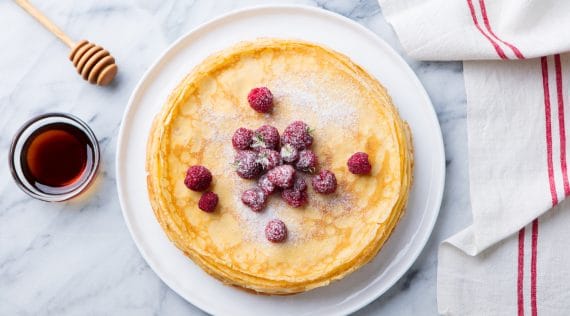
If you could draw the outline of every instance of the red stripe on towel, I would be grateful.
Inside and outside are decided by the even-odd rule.
[[[531,266],[531,308],[532,316],[537,316],[537,287],[536,289],[537,283],[537,260],[538,226],[538,219],[535,219],[532,223],[532,243]]]
[[[518,59],[522,59],[526,58],[524,56],[517,47],[510,43],[503,40],[496,35],[491,28],[486,9],[485,2],[484,0],[479,0],[479,2],[483,19],[484,24],[488,32],[497,40],[507,46],[511,49]]]
[[[524,247],[525,231],[524,227],[519,231],[518,240],[518,266],[517,289],[517,296],[518,312],[518,316],[524,316],[524,299],[523,294],[524,272]]]
[[[555,184],[553,164],[552,143],[551,108],[549,90],[547,57],[541,57],[542,75],[543,88],[544,98],[545,114],[546,124],[546,134],[547,156],[547,160],[548,174],[551,196],[552,206],[556,205],[558,201]]]
[[[479,31],[492,45],[496,51],[500,58],[505,60],[508,59],[501,47],[488,35],[487,35],[481,27],[478,21],[472,1],[473,0],[467,0],[467,1],[473,22],[476,27]]]
[[[565,120],[564,111],[563,88],[561,62],[560,55],[556,54],[554,57],[555,66],[556,82],[557,91],[558,107],[559,132],[560,134],[560,157],[561,167],[563,178],[563,183],[565,195],[566,196],[570,195],[570,186],[568,176],[567,164],[566,157],[566,143]]]

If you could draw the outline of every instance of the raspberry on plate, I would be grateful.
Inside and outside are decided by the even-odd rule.
[[[196,191],[203,191],[208,188],[212,180],[212,175],[210,171],[206,167],[199,165],[195,165],[188,168],[184,182],[187,187],[191,190]]]
[[[218,203],[218,195],[215,193],[210,191],[208,192],[203,193],[198,203],[199,208],[204,211],[209,213],[214,211]]]
[[[244,150],[248,149],[252,145],[253,141],[254,132],[251,130],[243,127],[236,130],[232,138],[232,144],[234,149],[239,150]]]
[[[318,163],[318,159],[316,155],[313,151],[309,150],[305,149],[307,150],[302,150],[299,154],[299,158],[296,163],[295,165],[296,169],[305,172],[310,173],[314,173],[316,170]]]
[[[313,188],[317,193],[326,194],[330,194],[336,191],[337,183],[336,177],[331,171],[327,170],[323,170],[318,174],[312,177],[312,184]]]
[[[273,108],[273,96],[270,90],[266,87],[256,87],[251,90],[248,95],[248,101],[251,107],[256,111],[262,113],[269,113]]]
[[[253,141],[251,147],[255,149],[260,149],[264,148],[269,149],[278,150],[280,143],[280,138],[278,130],[274,127],[269,125],[263,125],[254,132]]]
[[[370,173],[372,167],[369,161],[369,155],[363,152],[357,152],[354,154],[348,159],[347,164],[349,171],[354,174],[361,174],[361,175]]]
[[[236,173],[242,178],[247,179],[251,179],[255,178],[261,174],[262,169],[261,165],[257,161],[258,156],[256,152],[249,150],[241,150],[243,151],[238,151],[235,157],[234,163],[236,168]]]
[[[307,124],[301,121],[295,121],[288,125],[283,132],[282,141],[283,144],[289,144],[299,150],[302,150],[310,147],[313,142],[313,138],[311,134],[311,130]]]
[[[282,221],[278,219],[274,219],[270,221],[269,221],[265,229],[265,235],[267,239],[271,242],[276,243],[280,243],[286,240],[287,238],[287,230],[286,226],[283,221]]]
[[[257,187],[254,187],[243,192],[241,198],[242,202],[251,209],[256,212],[260,212],[264,208],[266,201],[267,197],[263,191],[263,190]]]
[[[264,170],[269,170],[274,168],[282,164],[283,163],[280,155],[278,151],[270,149],[264,149],[266,148],[262,149],[258,152],[258,161],[261,165]]]
[[[268,171],[267,174],[269,181],[278,187],[283,188],[288,188],[292,186],[294,181],[295,171],[293,167],[289,165],[282,165],[274,168]]]
[[[261,176],[258,181],[258,185],[265,194],[268,195],[272,194],[275,190],[276,189],[274,184],[270,181],[269,180],[267,174],[265,174]]]
[[[284,144],[281,148],[280,152],[283,162],[288,163],[292,163],[296,161],[299,157],[299,153],[297,149],[291,145],[289,144]]]

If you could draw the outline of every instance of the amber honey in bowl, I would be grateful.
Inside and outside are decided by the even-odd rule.
[[[75,117],[65,114],[55,113],[41,116],[25,124],[13,141],[11,151],[11,165],[12,173],[18,184],[25,192],[37,198],[48,201],[59,201],[66,200],[82,192],[89,184],[97,170],[99,159],[99,151],[96,138],[87,125]]]
[[[71,190],[85,177],[86,171],[90,170],[93,166],[92,156],[93,146],[86,134],[75,126],[62,123],[56,123],[47,125],[34,132],[24,145],[23,152],[21,156],[23,172],[28,181],[39,190],[49,193],[65,192]]]

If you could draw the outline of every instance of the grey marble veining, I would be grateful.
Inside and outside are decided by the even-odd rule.
[[[121,71],[112,86],[103,89],[88,84],[81,80],[67,59],[68,49],[36,23],[11,1],[0,2],[0,88],[0,151],[5,162],[0,164],[0,315],[50,314],[57,315],[98,315],[105,314],[128,315],[148,315],[203,314],[164,285],[150,269],[139,254],[123,221],[116,192],[114,163],[117,135],[123,110],[134,87],[144,72],[169,44],[194,27],[216,16],[235,9],[257,4],[278,3],[299,3],[322,7],[353,19],[371,29],[402,54],[396,35],[385,21],[375,0],[289,1],[224,0],[220,1],[109,0],[91,1],[32,1],[75,39],[86,38],[109,49],[117,60]],[[387,293],[360,311],[355,315],[399,315],[436,314],[436,278],[437,248],[441,241],[467,225],[470,220],[470,207],[468,193],[466,131],[466,106],[461,63],[421,62],[406,58],[425,86],[435,106],[443,132],[447,159],[447,183],[442,209],[432,237],[418,260],[403,278]],[[50,111],[70,112],[87,121],[101,141],[102,167],[97,183],[83,199],[64,203],[45,203],[30,198],[18,189],[10,176],[6,158],[11,138],[19,126],[30,117]]]

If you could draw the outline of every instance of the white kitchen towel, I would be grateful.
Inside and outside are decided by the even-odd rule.
[[[469,256],[457,248],[444,243],[441,247],[439,256],[438,287],[438,304],[440,313],[446,315],[539,315],[558,316],[569,315],[570,292],[568,283],[570,279],[568,243],[570,239],[570,200],[565,200],[560,205],[525,227],[518,233],[489,248],[477,256]]]
[[[570,109],[565,111],[570,83],[570,63],[569,54],[552,56],[518,61],[476,61],[464,62],[464,75],[468,109],[468,137],[470,190],[474,224],[447,240],[470,255],[475,255],[499,241],[513,234],[562,200],[570,192],[566,152],[566,127]]]
[[[557,211],[550,211],[538,219],[534,219],[549,210],[570,193],[567,162],[566,127],[569,122],[570,54],[561,54],[547,57],[516,61],[473,61],[464,63],[465,85],[468,103],[468,137],[470,184],[473,215],[473,224],[449,239],[440,246],[438,269],[438,304],[441,313],[451,315],[499,315],[503,314],[534,315],[568,315],[570,311],[570,269],[569,235],[570,219],[570,204],[564,202]]]
[[[569,205],[538,219],[570,193],[567,165],[566,134],[569,111],[567,107],[570,75],[570,55],[561,54],[570,50],[570,42],[562,33],[570,27],[570,1],[518,0],[512,1],[468,0],[463,1],[417,0],[380,0],[384,15],[393,26],[407,52],[417,59],[464,60],[464,72],[468,109],[468,139],[470,183],[473,224],[443,243],[440,248],[438,268],[438,305],[441,313],[452,315],[538,314],[557,315],[570,313],[570,300],[565,299],[570,289],[568,244],[558,236],[567,236]],[[542,221],[552,223],[542,226]]]
[[[425,60],[477,60],[500,59],[530,59],[570,51],[570,41],[567,34],[570,29],[570,1],[560,0],[379,0],[384,15],[393,27],[407,53],[413,58]]]

